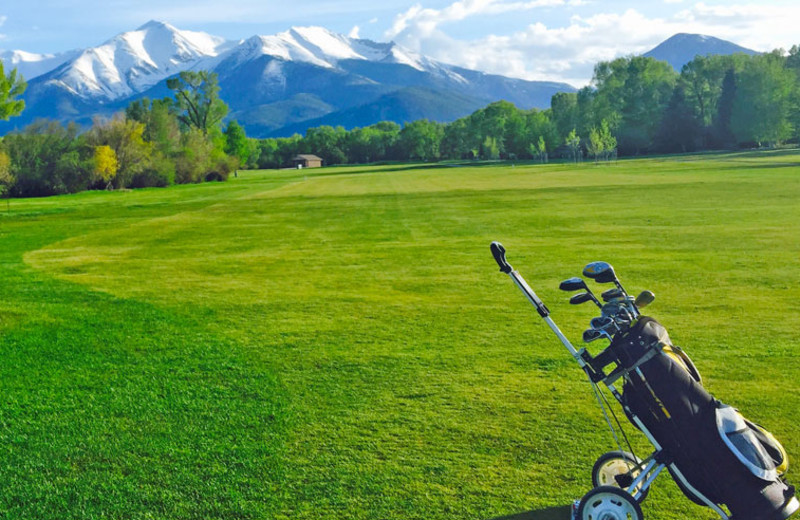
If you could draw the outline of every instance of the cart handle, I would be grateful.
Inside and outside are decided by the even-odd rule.
[[[495,241],[491,243],[490,248],[495,260],[498,264],[501,272],[507,274],[511,273],[513,269],[510,264],[506,261],[505,254],[506,256],[506,251],[504,247],[499,242]]]

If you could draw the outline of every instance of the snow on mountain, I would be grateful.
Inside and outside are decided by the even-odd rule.
[[[330,69],[335,68],[339,60],[354,59],[379,61],[385,58],[390,50],[391,44],[377,44],[373,42],[352,39],[320,27],[293,27],[289,31],[267,36],[253,36],[231,50],[227,54],[220,56],[219,60],[239,64],[256,59],[262,56],[270,56],[281,60],[306,63]]]
[[[225,61],[225,68],[235,67],[263,56],[269,56],[283,61],[304,63],[335,70],[341,60],[362,60],[370,62],[389,63],[406,65],[422,72],[430,72],[448,76],[452,79],[461,82],[467,81],[448,66],[436,62],[402,47],[392,42],[384,43],[352,38],[333,32],[321,27],[294,27],[285,32],[268,36],[253,36],[226,53],[219,56],[216,63],[212,64],[206,62],[202,65],[212,70]]]
[[[48,72],[56,68],[62,64],[76,57],[80,51],[76,50],[53,54],[37,54],[19,50],[0,52],[0,59],[3,63],[6,73],[12,69],[16,68],[26,81],[30,80]]]
[[[151,21],[136,30],[120,34],[99,46],[83,50],[74,58],[53,71],[46,82],[60,86],[81,97],[111,100],[127,97],[142,91],[179,72],[191,68],[203,59],[216,56],[236,44],[201,32],[182,31],[166,23]]]
[[[554,93],[575,90],[567,84],[527,81],[482,73],[440,63],[391,42],[382,43],[341,35],[321,27],[295,27],[275,35],[259,36],[232,42],[205,33],[180,30],[166,23],[152,21],[135,30],[120,34],[102,44],[67,55],[37,56],[18,53],[7,58],[19,64],[39,64],[25,93],[26,108],[21,116],[0,124],[0,133],[22,127],[40,117],[87,124],[95,115],[109,116],[140,97],[158,98],[170,94],[164,80],[186,70],[208,70],[218,73],[220,88],[235,117],[254,135],[282,135],[284,127],[296,132],[325,116],[326,124],[337,121],[346,125],[367,126],[387,117],[400,123],[424,116],[443,121],[455,119],[493,101],[505,99],[523,108],[545,108]]]
[[[422,72],[429,72],[462,83],[467,81],[451,67],[434,61],[391,42],[381,43],[348,37],[320,27],[294,27],[287,31],[267,36],[258,35],[235,43],[206,33],[180,30],[167,23],[151,21],[135,30],[123,33],[96,47],[55,55],[35,55],[18,51],[0,55],[4,62],[17,67],[27,80],[46,74],[45,86],[59,88],[83,99],[107,102],[124,99],[145,91],[167,78],[184,70],[199,69],[216,70],[223,62],[225,69],[230,70],[265,55],[284,62],[297,62],[334,70],[342,60],[360,60],[371,62],[405,65]],[[281,67],[277,64],[271,68],[279,75]]]

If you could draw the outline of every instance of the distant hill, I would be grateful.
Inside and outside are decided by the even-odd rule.
[[[710,36],[695,34],[679,33],[666,40],[648,52],[643,56],[650,57],[670,63],[679,72],[685,64],[689,62],[697,56],[720,55],[728,55],[738,53],[753,55],[759,54],[758,52],[745,48],[731,42]]]
[[[324,125],[335,126],[339,125],[349,129],[368,126],[383,121],[393,121],[402,124],[421,119],[427,119],[440,122],[448,122],[468,115],[486,105],[485,100],[471,98],[455,93],[442,92],[420,87],[407,87],[386,94],[369,103],[329,114],[322,117],[283,127],[277,131],[276,135],[299,133],[304,134],[307,129]]]
[[[522,108],[547,108],[554,93],[576,91],[565,83],[528,81],[493,75],[440,63],[391,42],[383,43],[347,37],[320,27],[295,27],[280,34],[230,41],[200,32],[184,31],[163,22],[151,21],[135,30],[120,34],[96,47],[47,56],[14,51],[0,55],[3,62],[26,72],[28,88],[25,94],[26,109],[21,116],[0,124],[0,134],[23,126],[40,117],[89,123],[94,115],[109,115],[142,97],[160,98],[170,94],[165,81],[185,70],[212,70],[219,75],[221,95],[251,137],[287,135],[321,123],[349,127],[370,125],[384,118],[400,123],[422,118],[449,122],[487,104],[504,98]]]

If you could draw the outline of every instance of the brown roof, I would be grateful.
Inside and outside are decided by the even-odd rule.
[[[299,154],[292,160],[311,160],[322,161],[323,159],[315,155],[311,154]]]

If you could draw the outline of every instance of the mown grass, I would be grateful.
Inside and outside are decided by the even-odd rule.
[[[331,518],[489,519],[508,515],[535,520],[565,518],[565,506],[590,488],[588,472],[597,456],[614,447],[583,375],[509,280],[498,272],[487,247],[491,240],[502,240],[512,262],[545,299],[565,333],[578,339],[593,311],[570,307],[556,285],[596,258],[611,261],[630,290],[651,289],[659,296],[651,311],[689,351],[715,394],[771,429],[794,455],[800,452],[797,355],[800,153],[784,152],[622,161],[613,165],[391,166],[246,173],[226,184],[16,201],[0,217],[0,269],[6,284],[0,308],[0,396],[0,516],[12,518]],[[715,518],[710,512],[691,505],[665,476],[644,504],[647,519]],[[636,435],[637,450],[648,446]]]

